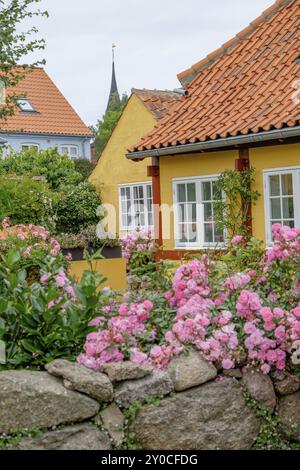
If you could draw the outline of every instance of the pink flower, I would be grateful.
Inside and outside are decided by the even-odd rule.
[[[150,310],[149,311],[153,309],[153,303],[151,301],[147,300],[145,302],[144,300],[143,306],[146,310]]]
[[[30,257],[31,253],[32,247],[28,247],[24,250],[23,255],[26,259],[27,258]]]
[[[45,285],[47,283],[51,276],[51,273],[46,273],[42,275],[40,279],[40,283],[43,285]]]
[[[279,340],[283,342],[286,339],[287,335],[285,327],[283,325],[279,325],[281,326],[277,327],[274,333],[275,337]]]
[[[243,241],[244,237],[239,235],[237,236],[236,236],[231,240],[231,244],[233,245],[237,245],[241,243]]]
[[[58,275],[55,276],[55,281],[58,287],[64,287],[68,281],[68,279],[64,271],[60,271]]]
[[[261,371],[266,375],[270,373],[269,372],[271,371],[271,369],[270,365],[265,363],[265,365],[264,363],[261,367]]]
[[[298,306],[299,307],[297,307],[293,310],[293,314],[294,314],[296,318],[300,320],[300,302]]]
[[[10,220],[7,216],[6,218],[4,218],[1,224],[3,229],[6,229],[10,227]]]
[[[235,366],[234,362],[230,359],[227,358],[222,361],[222,366],[224,370],[229,370],[234,368]]]
[[[124,303],[120,306],[119,310],[119,314],[123,316],[127,315],[128,311],[128,305],[125,303]]]

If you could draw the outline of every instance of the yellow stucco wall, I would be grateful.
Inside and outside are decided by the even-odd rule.
[[[235,169],[235,161],[238,157],[238,151],[226,151],[224,152],[202,153],[190,155],[183,155],[171,157],[164,157],[160,158],[161,174],[161,182],[162,204],[173,206],[173,178],[184,178],[202,176],[216,175],[221,173],[226,169]],[[168,217],[166,213],[163,213],[163,230],[164,248],[168,250],[174,249],[174,216]],[[170,219],[170,230],[168,222]]]
[[[117,232],[120,236],[119,229],[119,207],[118,186],[122,184],[152,181],[147,176],[147,166],[151,164],[147,159],[141,162],[134,163],[126,158],[127,149],[139,141],[141,137],[152,130],[156,123],[155,118],[136,95],[132,94],[115,129],[94,170],[89,179],[96,187],[101,194],[103,203],[111,204],[116,208],[117,214]]]
[[[253,189],[258,190],[261,195],[256,206],[253,207],[253,235],[258,238],[265,241],[266,237],[265,220],[264,195],[263,172],[264,170],[297,166],[300,167],[300,144],[291,144],[287,145],[281,145],[270,147],[265,147],[250,149],[250,165],[256,169],[256,177],[255,175],[256,182]]]
[[[126,289],[126,259],[103,259],[99,260],[93,261],[93,267],[98,273],[103,275],[108,281],[102,287],[108,286],[115,290]],[[80,281],[84,272],[85,271],[89,271],[90,267],[87,261],[83,260],[84,261],[75,261],[70,263],[69,275],[75,278],[76,282]]]

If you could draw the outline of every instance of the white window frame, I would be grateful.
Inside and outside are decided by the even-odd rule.
[[[119,223],[121,231],[133,231],[139,229],[154,229],[154,222],[153,199],[153,192],[152,183],[148,181],[148,182],[133,183],[127,184],[123,184],[119,185]],[[135,221],[134,202],[134,196],[133,192],[135,187],[139,187],[142,186],[144,195],[145,211],[145,225],[141,226],[142,225],[136,225]],[[133,222],[132,226],[123,226],[122,215],[123,215],[122,211],[121,190],[123,188],[130,188],[130,215]],[[151,187],[152,201],[152,217],[153,223],[148,225],[149,214],[147,202],[148,199],[147,194],[147,187],[149,186]]]
[[[77,160],[79,157],[79,149],[78,145],[73,145],[74,144],[70,145],[61,145],[61,149],[62,155],[63,155],[67,154],[71,160]],[[75,147],[77,154],[76,158],[72,158],[70,149]],[[67,153],[62,150],[64,149],[68,149],[68,151]]]
[[[23,147],[28,147],[27,151],[28,150],[30,150],[30,148],[35,148],[38,152],[40,149],[40,145],[36,143],[22,143],[21,146],[21,151],[24,151]]]
[[[36,113],[36,110],[31,102],[28,98],[24,98],[20,97],[16,99],[17,104],[19,108],[22,113]],[[29,109],[23,109],[23,105],[21,103],[23,102],[28,105]]]
[[[264,198],[265,220],[265,225],[267,246],[271,246],[273,243],[272,239],[271,222],[271,200],[269,180],[269,176],[275,176],[288,174],[292,174],[293,180],[293,190],[294,208],[294,212],[295,226],[300,228],[300,166],[292,167],[286,167],[280,168],[266,169],[263,171],[264,183]]]
[[[216,175],[212,175],[183,178],[177,178],[173,179],[173,192],[174,214],[174,231],[175,249],[188,249],[192,250],[207,249],[223,249],[226,245],[226,232],[224,229],[224,243],[216,242],[204,242],[204,203],[202,193],[203,188],[202,184],[206,182],[210,183],[217,181],[220,175]],[[179,227],[179,209],[178,196],[177,198],[178,185],[183,184],[188,184],[190,183],[195,183],[196,187],[196,214],[197,236],[196,242],[180,242]],[[225,197],[224,193],[222,197]]]

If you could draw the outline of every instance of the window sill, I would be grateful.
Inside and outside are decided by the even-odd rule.
[[[181,246],[175,245],[175,246],[174,250],[191,251],[210,250],[216,251],[217,250],[226,250],[228,246],[224,245],[218,245],[212,246],[214,245],[194,246],[188,246],[190,245]]]

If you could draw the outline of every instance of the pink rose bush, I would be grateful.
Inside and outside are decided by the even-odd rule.
[[[121,244],[123,257],[127,260],[127,263],[129,263],[133,255],[137,253],[149,253],[151,256],[157,249],[155,242],[153,238],[153,231],[149,229],[145,229],[140,231],[132,231],[127,233],[125,237],[120,240]]]
[[[154,235],[152,229],[145,229],[136,231],[130,232],[122,239],[120,241],[122,249],[122,253],[127,262],[127,280],[128,286],[131,291],[135,290],[147,290],[151,288],[162,291],[168,289],[167,268],[167,262],[159,261],[157,256],[159,249],[159,247],[154,239]]]
[[[192,347],[198,350],[210,361],[225,369],[230,369],[246,365],[258,367],[266,374],[273,370],[283,371],[289,363],[294,364],[300,363],[300,295],[299,282],[300,260],[300,230],[276,225],[273,228],[274,244],[262,254],[255,267],[248,263],[242,272],[231,272],[228,255],[225,261],[213,261],[206,255],[199,260],[194,260],[179,267],[174,277],[171,288],[162,296],[149,291],[147,300],[140,298],[141,292],[130,292],[125,295],[121,304],[114,300],[92,324],[97,324],[97,330],[87,338],[84,353],[80,355],[78,362],[99,371],[104,363],[129,359],[140,364],[151,364],[158,368],[165,368],[170,360],[187,348]],[[233,257],[251,256],[251,246],[241,237],[235,237],[232,242],[234,249]]]

